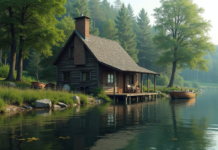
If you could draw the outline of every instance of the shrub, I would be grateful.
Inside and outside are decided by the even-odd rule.
[[[70,90],[75,91],[75,87],[72,85],[70,85]]]
[[[27,83],[35,82],[35,80],[30,77],[28,77],[22,76],[23,81]]]
[[[163,86],[167,86],[169,83],[169,78],[166,76],[161,75],[160,77],[157,77],[157,85]]]
[[[0,67],[3,67],[4,65],[1,61],[0,63]]]
[[[5,106],[5,101],[4,103],[3,99],[0,98],[0,111],[3,111],[3,109]]]
[[[105,94],[101,93],[99,95],[98,93],[98,98],[99,98],[107,102],[113,101]]]
[[[192,87],[192,85],[190,81],[185,81],[184,84],[185,87],[190,87],[188,88]]]
[[[100,87],[96,87],[93,92],[94,97],[95,96],[98,96],[98,94],[103,93],[105,94],[105,92],[102,86]]]
[[[193,85],[194,88],[200,88],[200,84],[198,82],[194,82]]]
[[[4,64],[1,68],[0,66],[0,77],[5,78],[6,78],[9,72],[10,66],[8,65],[5,66]]]

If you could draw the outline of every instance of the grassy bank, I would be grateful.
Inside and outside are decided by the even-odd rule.
[[[57,102],[62,102],[68,105],[72,105],[77,102],[72,100],[74,96],[79,96],[82,104],[88,104],[88,98],[92,97],[93,96],[82,94],[76,94],[63,91],[42,90],[34,90],[26,88],[27,89],[8,87],[0,85],[0,109],[1,111],[5,104],[16,104],[21,106],[24,103],[28,103],[34,106],[36,100],[45,99],[50,99],[53,105],[59,103]],[[107,97],[105,94],[106,99],[101,97],[102,100],[108,101]]]
[[[163,93],[169,93],[169,91],[174,91],[175,90],[180,91],[181,89],[185,90],[185,87],[182,87],[179,89],[175,87],[171,87],[161,86],[156,86],[156,91],[159,91]],[[149,86],[149,92],[154,92],[154,86],[152,85],[153,86]],[[147,92],[147,86],[143,86],[143,91],[146,92]],[[193,90],[197,92],[197,89],[193,88],[188,88],[189,90]]]

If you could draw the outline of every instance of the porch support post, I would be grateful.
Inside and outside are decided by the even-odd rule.
[[[147,93],[149,93],[149,74],[147,74]]]
[[[141,93],[143,93],[143,73],[141,73]]]
[[[114,84],[114,96],[115,98],[116,88],[116,73],[114,69],[114,76],[113,80]]]
[[[156,93],[156,74],[154,74],[154,93]]]
[[[99,81],[100,79],[99,76],[100,78],[99,71],[99,63],[97,63],[97,83],[99,88],[100,86],[99,82],[100,83]]]

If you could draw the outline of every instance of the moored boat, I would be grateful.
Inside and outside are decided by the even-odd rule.
[[[195,98],[195,93],[194,92],[182,91],[170,91],[169,94],[170,95],[172,99],[181,98],[187,98],[188,99]]]

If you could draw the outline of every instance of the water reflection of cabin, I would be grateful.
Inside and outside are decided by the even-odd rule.
[[[118,95],[128,93],[127,85],[137,86],[139,85],[140,77],[143,78],[143,74],[154,75],[154,80],[156,83],[156,76],[158,73],[148,70],[137,65],[135,62],[121,46],[118,42],[95,36],[89,34],[89,17],[85,16],[81,16],[76,18],[76,29],[69,38],[62,50],[56,59],[54,63],[57,67],[57,85],[61,85],[68,84],[73,86],[76,90],[83,91],[90,93],[94,90],[95,87],[103,86],[103,87],[108,95]],[[136,91],[138,95],[142,94],[142,87]],[[141,84],[143,85],[143,80],[141,80]],[[156,89],[156,84],[154,88]]]

